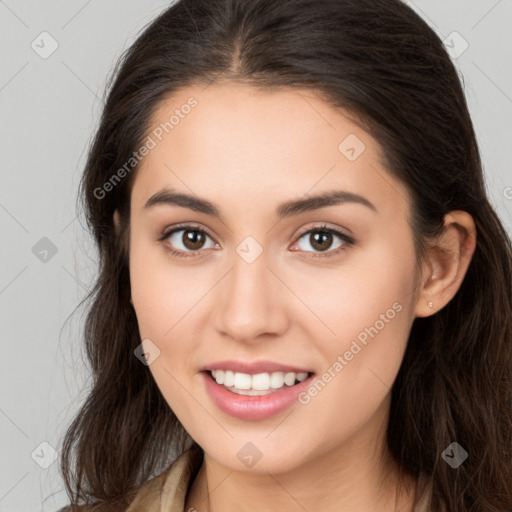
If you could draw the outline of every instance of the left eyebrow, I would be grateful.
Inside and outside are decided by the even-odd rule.
[[[377,213],[377,209],[374,204],[364,197],[351,192],[339,190],[334,190],[328,192],[302,199],[288,201],[281,204],[276,210],[277,219],[281,219],[309,211],[313,211],[319,209],[330,206],[349,203],[361,204]],[[205,199],[183,193],[177,192],[173,189],[166,188],[151,196],[146,203],[144,207],[146,209],[158,205],[175,205],[183,207],[221,219],[220,209],[217,205]]]

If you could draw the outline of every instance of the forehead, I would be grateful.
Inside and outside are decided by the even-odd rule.
[[[404,187],[393,179],[384,167],[380,144],[345,114],[321,100],[311,91],[290,88],[284,89],[264,90],[244,84],[214,82],[208,86],[196,85],[181,89],[160,103],[154,113],[147,133],[153,147],[140,163],[132,193],[132,203],[141,208],[146,198],[165,187],[171,187],[202,196],[218,197],[218,202],[240,200],[265,207],[270,202],[277,202],[335,188],[363,195],[385,210],[407,209],[408,197]]]

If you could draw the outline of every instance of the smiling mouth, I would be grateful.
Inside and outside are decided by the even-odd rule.
[[[277,392],[294,386],[312,376],[314,372],[302,372],[298,373],[292,372],[264,372],[256,374],[250,374],[239,372],[216,370],[206,370],[205,373],[220,386],[229,391],[240,395],[255,396],[262,396]]]

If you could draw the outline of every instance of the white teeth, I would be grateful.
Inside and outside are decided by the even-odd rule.
[[[226,386],[230,387],[234,385],[234,373],[231,371],[225,371],[224,374],[224,380],[223,384]],[[213,376],[214,376],[215,379],[215,373]]]
[[[278,389],[284,386],[284,373],[282,372],[275,372],[270,375],[270,387],[273,389]]]
[[[301,372],[303,373],[298,373],[296,377],[299,382],[301,382],[307,378],[308,374],[307,372]]]
[[[238,372],[234,374],[234,381],[233,386],[238,389],[248,390],[251,389],[252,383],[251,375],[240,373],[238,373]]]
[[[240,394],[249,395],[261,395],[270,393],[285,386],[293,386],[297,380],[301,382],[307,378],[307,372],[298,373],[290,372],[285,373],[281,372],[265,373],[261,373],[252,375],[238,372],[219,370],[212,370],[211,374],[218,384],[223,385],[231,390]]]
[[[291,372],[287,373],[286,373],[284,377],[284,382],[286,385],[291,386],[295,383],[295,373]]]
[[[223,370],[218,370],[214,372],[211,373],[213,374],[215,379],[218,384],[223,384],[224,382],[224,378],[225,374]]]
[[[251,385],[252,389],[255,390],[269,390],[270,386],[270,377],[268,373],[259,373],[261,374],[256,374],[252,376]]]

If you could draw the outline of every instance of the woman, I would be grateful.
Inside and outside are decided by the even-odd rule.
[[[86,166],[81,189],[89,224],[99,248],[100,268],[86,324],[85,339],[94,379],[90,395],[66,434],[61,464],[73,510],[172,511],[282,510],[447,512],[512,510],[511,243],[486,195],[479,151],[459,78],[439,38],[411,9],[397,0],[290,1],[180,0],[151,23],[123,57],[111,87]]]

